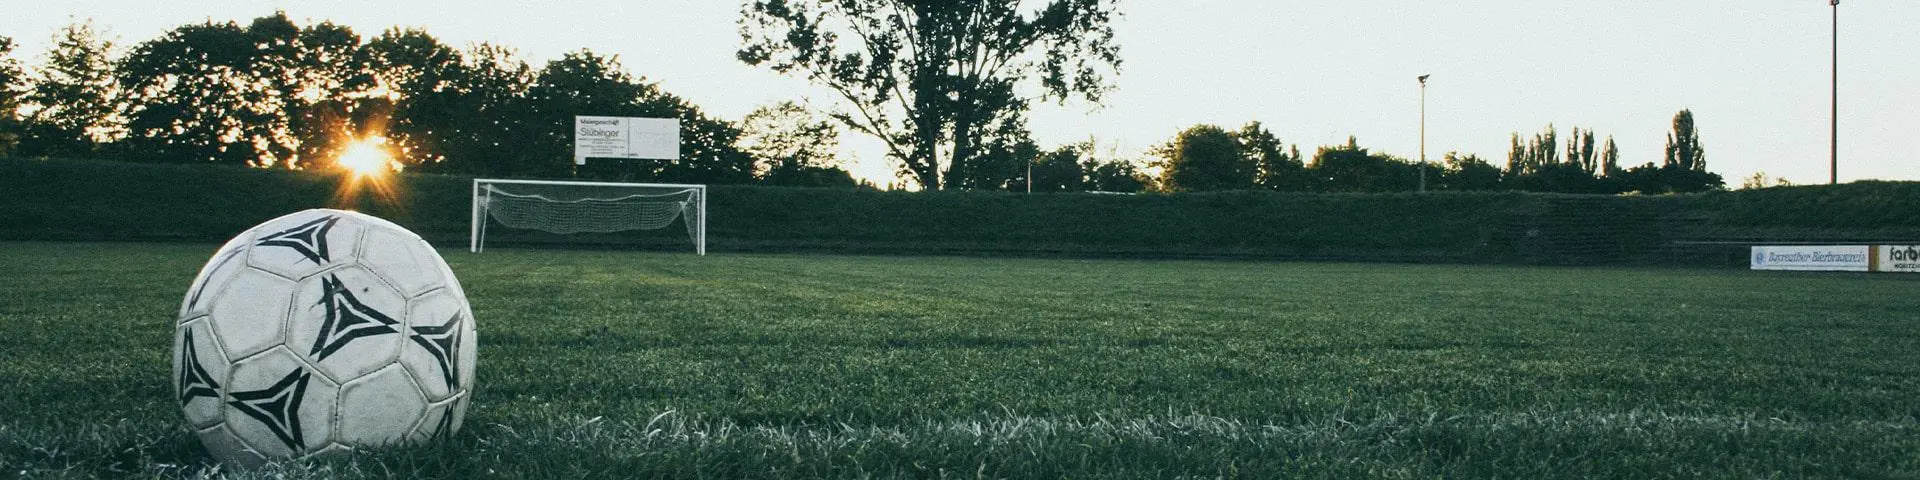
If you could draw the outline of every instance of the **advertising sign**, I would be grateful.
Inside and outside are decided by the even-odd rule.
[[[1920,245],[1882,245],[1877,247],[1877,271],[1892,272],[1920,273]]]
[[[588,116],[575,116],[575,151],[574,156],[576,164],[584,164],[587,158],[677,159],[679,155],[680,136],[678,119]]]
[[[1865,245],[1850,245],[1846,246],[1751,246],[1751,270],[1848,271],[1868,272],[1872,266],[1872,249]]]

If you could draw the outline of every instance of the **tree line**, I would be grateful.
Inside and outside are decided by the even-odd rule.
[[[627,72],[617,59],[583,49],[534,67],[509,47],[483,43],[460,49],[445,44],[424,30],[395,28],[369,38],[329,21],[303,26],[278,13],[244,23],[211,21],[180,26],[113,57],[116,46],[89,22],[71,24],[57,34],[40,67],[29,72],[13,54],[13,40],[0,36],[0,155],[25,157],[104,158],[143,162],[232,164],[265,168],[326,169],[351,140],[382,139],[403,169],[505,177],[570,177],[709,183],[766,183],[853,186],[853,178],[832,162],[839,130],[796,104],[768,105],[735,122],[713,117],[691,103]],[[682,126],[682,158],[673,160],[597,160],[575,169],[570,159],[574,115],[597,115],[678,118]]]
[[[789,101],[762,107],[736,121],[718,118],[624,69],[617,58],[582,49],[535,67],[506,46],[483,43],[458,49],[418,28],[392,28],[370,38],[328,21],[303,26],[278,13],[245,23],[210,21],[178,27],[122,50],[86,21],[62,29],[36,69],[24,69],[7,37],[0,37],[0,156],[106,158],[146,162],[237,164],[264,168],[327,169],[352,140],[381,138],[407,170],[489,176],[851,187],[857,183],[836,161],[842,128],[881,139],[902,183],[927,189],[1138,192],[1261,189],[1292,191],[1411,191],[1423,184],[1442,191],[1499,189],[1593,193],[1698,191],[1722,186],[1719,177],[1708,172],[1688,110],[1676,117],[1665,164],[1621,168],[1611,139],[1597,149],[1593,132],[1575,129],[1562,152],[1554,127],[1526,139],[1517,134],[1504,169],[1470,154],[1450,153],[1433,169],[1349,143],[1318,148],[1310,159],[1255,122],[1234,131],[1206,124],[1187,128],[1143,158],[1100,158],[1091,142],[1045,148],[1033,141],[1024,115],[1035,103],[1078,101],[1099,104],[1122,63],[1110,23],[1119,12],[1113,0],[862,2],[818,0],[745,0],[741,9],[739,61],[803,79],[840,94],[839,107],[821,112]],[[570,162],[574,115],[673,117],[682,121],[682,158],[670,160],[597,159],[577,168]]]
[[[1428,165],[1367,150],[1351,137],[1345,145],[1319,147],[1311,159],[1303,157],[1297,146],[1286,146],[1257,121],[1233,131],[1206,124],[1190,127],[1153,151],[1161,173],[1154,184],[1166,191],[1199,191],[1261,189],[1284,191],[1342,192],[1405,192],[1422,188],[1459,191],[1504,190],[1595,194],[1700,192],[1725,188],[1723,178],[1706,170],[1706,156],[1689,109],[1675,114],[1663,162],[1621,168],[1618,149],[1612,138],[1597,146],[1595,131],[1574,128],[1562,148],[1557,130],[1551,125],[1529,138],[1513,133],[1511,149],[1503,167],[1475,155],[1449,151],[1438,165]]]

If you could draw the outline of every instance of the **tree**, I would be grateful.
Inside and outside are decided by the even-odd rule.
[[[1704,172],[1706,168],[1706,155],[1696,130],[1693,115],[1690,110],[1684,109],[1676,114],[1672,122],[1672,132],[1668,134],[1663,167],[1669,167],[1681,170],[1699,171]]]
[[[361,47],[373,84],[368,99],[384,118],[382,134],[395,149],[397,159],[411,168],[476,174],[478,167],[472,162],[448,162],[450,140],[461,135],[460,122],[469,120],[486,102],[479,96],[472,95],[473,78],[468,76],[477,69],[464,64],[465,57],[457,50],[444,44],[422,29],[388,29]],[[514,83],[506,96],[519,97],[531,79],[524,63],[519,63],[517,77],[530,79]],[[482,44],[475,49],[494,48]]]
[[[1605,177],[1610,178],[1616,177],[1624,173],[1619,164],[1619,151],[1612,136],[1609,136],[1600,155],[1603,170],[1602,173]]]
[[[1306,173],[1297,146],[1288,148],[1258,121],[1247,124],[1233,134],[1240,144],[1242,152],[1252,162],[1255,173],[1254,184],[1261,188],[1284,191],[1304,191],[1311,183],[1311,179]]]
[[[1014,110],[993,123],[989,135],[982,136],[972,161],[952,164],[943,177],[945,189],[1023,190],[1028,166],[1043,154],[1042,149],[1031,138],[1022,110]],[[914,178],[912,171],[903,169],[897,174],[908,178]]]
[[[327,23],[301,28],[280,12],[256,19],[244,28],[233,22],[185,25],[136,46],[117,66],[119,86],[126,100],[122,111],[127,120],[126,153],[134,159],[171,162],[210,162],[271,167],[304,168],[316,165],[329,140],[344,127],[335,122],[357,114],[355,105],[333,103],[359,95],[372,85],[357,54],[360,38],[348,28]]]
[[[1032,192],[1074,192],[1086,190],[1086,173],[1081,162],[1081,158],[1085,152],[1091,149],[1091,144],[1070,144],[1039,155],[1032,167]]]
[[[1357,146],[1357,138],[1350,137],[1347,145],[1320,147],[1309,170],[1318,183],[1319,190],[1334,192],[1385,192],[1414,190],[1418,181],[1419,165],[1386,155],[1369,153],[1368,149]]]
[[[1595,136],[1593,131],[1575,127],[1568,139],[1566,151],[1567,161],[1586,173],[1590,176],[1600,172],[1601,168],[1595,147]]]
[[[1565,161],[1561,160],[1561,147],[1557,142],[1558,134],[1554,126],[1550,124],[1523,144],[1518,133],[1513,134],[1508,166],[1502,184],[1509,189],[1540,192],[1587,193],[1603,193],[1608,188],[1596,179],[1596,174],[1605,169],[1605,154],[1597,151],[1594,131],[1574,127],[1565,144]]]
[[[1642,184],[1667,192],[1700,192],[1725,189],[1723,177],[1706,170],[1706,154],[1699,138],[1691,110],[1683,109],[1673,117],[1672,129],[1667,138],[1664,163],[1658,170],[1651,173],[1656,180],[1641,180]]]
[[[34,112],[26,121],[31,132],[21,146],[22,153],[30,156],[91,157],[99,153],[97,146],[118,135],[119,123],[114,119],[116,96],[112,66],[109,56],[114,44],[94,28],[91,21],[67,25],[54,37],[54,44],[47,53],[46,60],[25,99]]]
[[[1444,168],[1441,174],[1440,188],[1445,190],[1466,191],[1474,191],[1495,190],[1499,188],[1502,174],[1500,168],[1487,162],[1476,155],[1449,151],[1444,157]]]
[[[433,168],[439,170],[510,177],[559,176],[565,168],[565,145],[554,143],[536,128],[538,107],[529,94],[535,79],[535,71],[509,47],[482,43],[470,48],[448,79],[445,92],[416,98],[410,109],[415,117],[412,122],[442,144],[445,160]]]
[[[340,153],[352,142],[383,138],[386,123],[391,114],[391,101],[377,89],[360,36],[347,27],[327,22],[299,28],[282,15],[256,20],[254,29],[269,28],[280,29],[275,41],[261,63],[265,74],[271,77],[279,98],[273,101],[285,111],[279,115],[264,115],[273,122],[285,122],[283,127],[275,124],[270,131],[277,135],[284,131],[293,138],[274,142],[270,153],[291,168],[339,168],[336,163]]]
[[[925,189],[942,189],[951,173],[993,156],[995,147],[1007,154],[1020,145],[1019,139],[983,140],[997,132],[1010,132],[1007,123],[1035,99],[1064,101],[1075,96],[1097,104],[1108,88],[1104,78],[1121,64],[1111,22],[1117,13],[1113,0],[1051,0],[1031,11],[1021,12],[1022,3],[987,0],[913,0],[886,2],[866,0],[754,0],[744,5],[740,22],[743,45],[736,56],[745,63],[807,78],[840,94],[852,109],[833,115],[850,128],[883,140],[890,156]]]
[[[1087,172],[1086,188],[1090,191],[1101,192],[1134,193],[1148,190],[1152,181],[1135,163],[1119,159],[1104,161],[1090,158],[1082,169]]]
[[[208,23],[178,27],[158,38],[137,44],[117,66],[120,86],[127,96],[126,114],[129,131],[126,146],[131,158],[151,161],[247,164],[254,162],[252,142],[242,141],[244,126],[252,121],[245,112],[250,97],[258,97],[252,72],[253,43],[245,30],[234,23]]]
[[[793,186],[853,186],[857,184],[848,172],[838,166],[835,156],[839,148],[839,130],[827,120],[815,117],[811,111],[794,102],[784,101],[775,104],[759,107],[745,116],[740,123],[741,134],[738,148],[755,158],[755,175],[766,184]]]
[[[1169,191],[1184,192],[1247,189],[1253,187],[1255,165],[1243,154],[1239,139],[1233,134],[1215,125],[1201,124],[1182,131],[1171,141],[1154,149],[1153,154],[1161,158],[1163,170],[1161,182]]]
[[[21,84],[24,79],[24,72],[17,59],[12,58],[11,54],[15,47],[10,37],[0,36],[0,157],[11,156],[20,138],[20,124],[17,117],[23,91]]]
[[[1557,130],[1550,124],[1542,131],[1523,143],[1519,133],[1513,132],[1505,183],[1513,188],[1528,189],[1536,189],[1528,183],[1530,178],[1549,167],[1559,163],[1559,145],[1557,141]]]

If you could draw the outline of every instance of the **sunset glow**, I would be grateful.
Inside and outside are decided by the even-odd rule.
[[[346,169],[358,176],[369,176],[382,175],[391,171],[398,170],[398,166],[388,148],[386,139],[382,137],[370,137],[351,142],[341,152],[337,162],[341,167]]]

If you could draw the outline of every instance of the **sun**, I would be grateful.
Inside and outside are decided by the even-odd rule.
[[[387,140],[383,137],[369,137],[350,142],[341,152],[336,163],[357,176],[378,176],[397,169],[393,157],[387,147]]]

